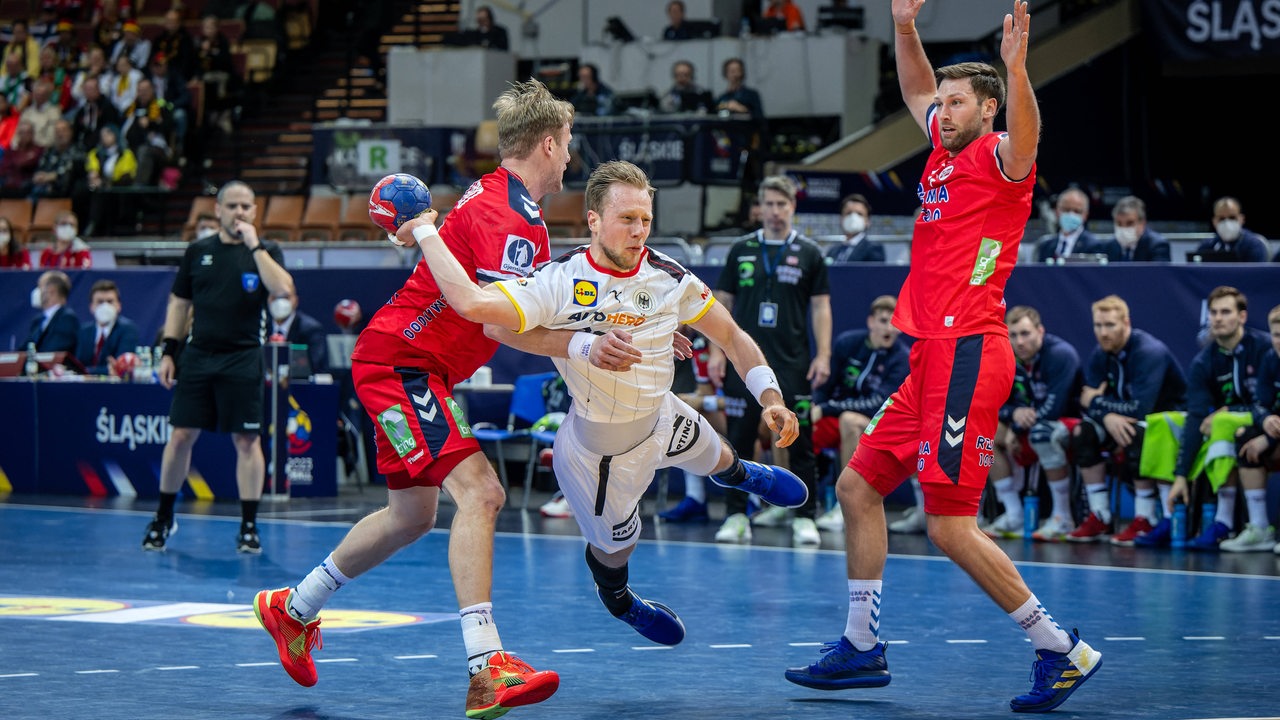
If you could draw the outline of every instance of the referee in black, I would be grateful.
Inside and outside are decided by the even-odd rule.
[[[762,229],[738,239],[729,252],[713,293],[731,312],[737,323],[757,342],[776,375],[785,399],[800,420],[800,436],[786,451],[787,463],[782,463],[808,485],[809,498],[791,520],[794,545],[817,545],[821,542],[815,520],[818,499],[810,406],[812,388],[825,382],[830,372],[832,321],[828,273],[822,251],[814,241],[798,233],[792,226],[797,202],[795,184],[785,176],[769,176],[760,183],[758,194],[762,212]],[[736,373],[726,373],[724,353],[712,345],[708,370],[712,383],[723,383],[729,440],[741,458],[751,458],[760,432],[760,408]],[[726,519],[716,535],[717,542],[749,542],[751,533],[745,493],[726,493]],[[781,508],[765,509],[768,524],[781,524],[789,513]]]
[[[278,244],[261,242],[253,223],[256,214],[255,193],[244,181],[230,181],[219,190],[215,211],[219,225],[219,234],[192,241],[183,256],[169,297],[163,334],[163,354],[158,369],[159,382],[172,389],[178,376],[175,356],[192,310],[191,331],[181,355],[181,368],[170,410],[171,434],[162,456],[159,506],[142,542],[143,550],[162,551],[177,527],[174,517],[175,500],[190,470],[192,448],[203,430],[231,433],[236,453],[236,477],[243,519],[237,538],[237,551],[254,554],[262,552],[255,519],[265,479],[265,462],[260,440],[263,422],[264,368],[262,349],[268,325],[267,304],[270,295],[294,295],[295,289]]]

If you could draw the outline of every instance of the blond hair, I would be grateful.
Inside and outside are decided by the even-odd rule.
[[[873,316],[879,312],[883,311],[887,311],[891,313],[896,309],[896,297],[892,295],[881,295],[874,299],[870,306],[869,315]]]
[[[789,177],[782,175],[773,175],[765,178],[760,184],[758,190],[758,197],[763,198],[766,190],[770,190],[775,191],[784,195],[793,206],[796,201],[796,187],[793,181]]]
[[[1009,327],[1025,318],[1030,320],[1034,326],[1038,327],[1042,325],[1041,317],[1037,310],[1030,306],[1020,305],[1014,307],[1009,310],[1006,316],[1006,323]]]
[[[610,188],[617,184],[625,185],[646,191],[652,201],[656,189],[652,187],[646,174],[641,168],[627,161],[617,160],[603,163],[592,172],[588,180],[585,192],[586,209],[602,214],[604,203]]]
[[[556,133],[562,127],[573,122],[574,109],[571,104],[555,97],[545,85],[536,79],[521,83],[513,83],[511,88],[500,95],[493,105],[497,117],[498,131],[498,150],[502,158],[520,160],[528,157],[545,137]]]
[[[1125,301],[1117,295],[1112,294],[1094,302],[1091,307],[1094,313],[1101,312],[1108,312],[1113,311],[1118,313],[1121,320],[1125,321],[1129,320],[1129,307]]]

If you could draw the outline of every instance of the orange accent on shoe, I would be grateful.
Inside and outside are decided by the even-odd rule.
[[[474,720],[493,720],[506,714],[511,708],[540,702],[550,697],[558,689],[559,675],[553,671],[536,671],[514,655],[500,651],[489,657],[487,666],[471,678],[467,696],[466,715]]]
[[[319,626],[320,618],[304,624],[288,612],[288,600],[291,588],[275,590],[264,590],[257,593],[254,600],[254,612],[261,625],[272,637],[275,642],[281,664],[292,679],[304,687],[314,686],[319,678],[310,651],[323,647]]]

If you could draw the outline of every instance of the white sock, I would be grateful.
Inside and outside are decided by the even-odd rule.
[[[882,586],[883,580],[857,580],[849,579],[848,583],[849,597],[849,606],[846,627],[844,634],[858,651],[870,651],[879,641],[879,624]]]
[[[918,477],[913,476],[911,479],[912,490],[916,501],[916,505],[922,512],[924,509],[924,505],[925,503],[923,491]]]
[[[1135,516],[1145,518],[1150,522],[1156,519],[1156,493],[1154,489],[1140,489],[1135,492],[1135,505],[1134,503]]]
[[[1171,483],[1159,482],[1157,485],[1160,500],[1159,507],[1162,513],[1169,507],[1169,498],[1172,486]]]
[[[339,570],[330,554],[324,561],[310,572],[297,587],[290,597],[289,610],[306,623],[314,619],[333,594],[351,580]]]
[[[1037,650],[1042,649],[1063,653],[1069,652],[1073,644],[1071,638],[1042,606],[1033,593],[1023,605],[1009,615],[1026,633],[1032,644]]]
[[[701,503],[705,504],[706,500],[706,495],[705,482],[703,477],[692,473],[688,471],[684,471],[685,495]]]
[[[1010,476],[992,482],[999,500],[1004,507],[1005,515],[1022,515],[1022,506],[1020,494],[1022,482],[1016,481],[1014,477]]]
[[[1249,523],[1263,529],[1267,528],[1270,524],[1268,519],[1267,504],[1267,492],[1266,488],[1253,489],[1245,490],[1245,497],[1248,511]]]
[[[1102,522],[1107,523],[1111,521],[1110,504],[1110,496],[1106,483],[1101,483],[1096,485],[1087,485],[1086,490],[1088,502],[1090,509]]]
[[[1060,517],[1070,521],[1072,516],[1071,508],[1070,487],[1070,477],[1059,479],[1048,482],[1051,491],[1052,501],[1052,515]]]
[[[1224,485],[1217,493],[1217,504],[1215,521],[1223,523],[1228,529],[1234,528],[1234,519],[1237,493],[1235,485]]]
[[[463,637],[468,657],[468,668],[469,676],[474,676],[485,668],[489,657],[503,649],[492,613],[492,602],[486,602],[464,608],[459,611],[463,633]]]

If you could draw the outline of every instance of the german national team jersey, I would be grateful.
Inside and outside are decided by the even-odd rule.
[[[1004,287],[1017,259],[1018,247],[1030,213],[1035,176],[1035,166],[1025,179],[1009,179],[1004,173],[996,149],[1004,133],[990,133],[973,141],[954,157],[942,146],[935,107],[928,110],[928,134],[932,149],[917,190],[922,209],[913,229],[910,271],[900,292],[893,323],[906,334],[918,338],[951,338],[983,333],[1006,333]]]
[[[593,261],[585,245],[541,267],[527,279],[510,280],[499,283],[521,316],[520,333],[537,326],[603,334],[616,327],[632,334],[632,343],[644,357],[628,371],[616,372],[598,369],[581,359],[552,358],[573,396],[573,411],[579,416],[595,422],[626,422],[655,412],[671,387],[674,371],[672,337],[680,325],[701,319],[715,301],[709,289],[698,278],[669,257],[646,248],[635,268],[626,273],[600,267]]]
[[[445,373],[450,381],[457,382],[471,376],[496,351],[497,343],[484,335],[483,325],[463,319],[448,305],[424,260],[420,260],[406,283],[375,314],[359,337],[352,356],[354,360],[396,367],[410,366]],[[501,167],[472,184],[450,213],[438,231],[448,248],[470,276],[482,284],[527,276],[540,264],[549,260],[549,239],[541,211],[518,176]]]

